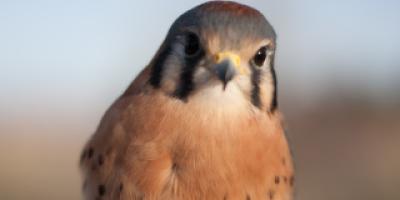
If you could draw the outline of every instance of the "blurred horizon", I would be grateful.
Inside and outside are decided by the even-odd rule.
[[[100,119],[107,108],[126,88],[142,68],[151,60],[174,20],[184,12],[205,1],[186,0],[153,2],[113,1],[96,1],[2,0],[0,4],[0,152],[0,199],[81,199],[78,157],[83,144],[95,130]],[[371,0],[364,1],[352,0],[323,1],[313,0],[292,1],[286,0],[272,0],[264,1],[249,0],[237,2],[249,5],[260,10],[274,27],[278,35],[276,65],[280,108],[284,114],[288,128],[288,136],[293,147],[297,169],[297,199],[312,200],[316,199],[333,200],[400,199],[400,192],[394,187],[400,185],[400,159],[396,157],[400,150],[400,1],[390,0],[383,1]]]

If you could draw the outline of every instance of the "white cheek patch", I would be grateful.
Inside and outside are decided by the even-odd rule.
[[[265,64],[266,66],[265,67],[267,68],[268,72],[270,72],[272,65],[272,58],[274,54],[272,51],[268,51],[267,54],[267,58]]]
[[[202,66],[198,66],[196,70],[195,71],[193,78],[193,82],[196,87],[196,88],[200,88],[204,87],[207,83],[208,82],[209,82],[212,77],[213,76],[209,70]]]
[[[260,92],[259,92],[261,103],[262,101],[262,108],[266,110],[269,110],[273,98],[274,86],[273,79],[270,66],[263,71],[262,77],[259,84],[260,88]]]
[[[179,81],[181,72],[184,65],[183,60],[181,59],[183,55],[184,47],[182,44],[178,43],[172,47],[172,49],[171,53],[166,60],[163,65],[162,80],[162,86],[163,90],[169,92],[167,93],[172,93],[176,88]]]
[[[172,54],[165,62],[163,68],[162,80],[162,84],[161,85],[164,91],[166,91],[170,93],[174,91],[177,86],[179,82],[180,74],[181,69],[182,71],[182,64],[180,60],[180,59],[173,55]]]

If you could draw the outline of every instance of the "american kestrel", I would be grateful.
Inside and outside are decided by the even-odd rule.
[[[272,27],[260,12],[250,7],[236,3],[212,1],[198,6],[181,15],[173,24],[160,48],[150,63],[107,111],[101,121],[96,132],[87,143],[83,151],[80,164],[84,175],[84,184],[83,188],[86,199],[159,200],[291,200],[294,177],[291,157],[281,120],[281,115],[277,108],[277,84],[274,66],[274,59],[276,35]]]

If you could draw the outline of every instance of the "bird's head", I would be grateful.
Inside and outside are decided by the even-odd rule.
[[[159,89],[172,96],[185,101],[189,101],[197,95],[206,96],[221,95],[218,97],[243,98],[257,108],[273,112],[277,106],[276,97],[276,79],[274,69],[275,33],[272,27],[260,12],[247,6],[231,2],[219,2],[215,1],[200,5],[186,12],[177,19],[172,26],[165,40],[157,54],[150,64],[151,69],[149,82],[153,88]]]

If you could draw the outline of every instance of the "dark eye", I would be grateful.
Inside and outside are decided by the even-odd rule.
[[[189,33],[186,35],[185,50],[185,54],[188,56],[192,56],[198,53],[200,49],[200,42],[198,36],[194,33]]]
[[[262,67],[263,66],[267,56],[267,47],[263,47],[259,49],[255,55],[253,59],[254,64],[259,67]]]

